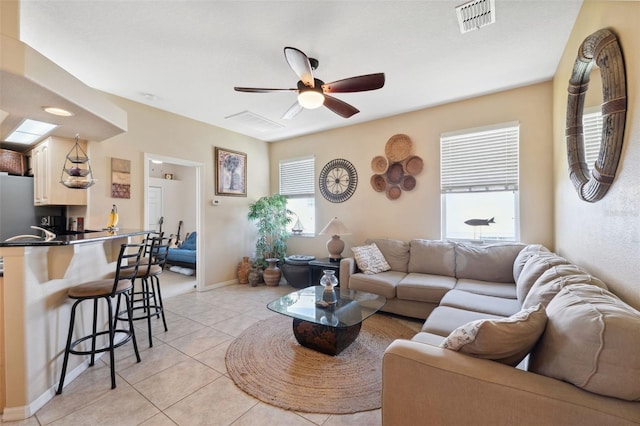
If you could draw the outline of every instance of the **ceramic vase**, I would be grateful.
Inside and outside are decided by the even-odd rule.
[[[241,262],[239,264],[237,270],[238,282],[241,284],[245,284],[249,283],[249,271],[251,266],[249,262],[249,257],[243,257]]]
[[[248,281],[250,285],[250,286],[254,287],[258,285],[259,279],[258,268],[254,266],[252,266],[249,271],[248,277]]]
[[[264,259],[268,262],[268,267],[264,270],[263,275],[264,282],[268,286],[278,286],[281,276],[281,270],[278,268],[277,263],[279,259],[275,258]]]

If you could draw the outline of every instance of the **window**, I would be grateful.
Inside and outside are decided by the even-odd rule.
[[[585,152],[585,159],[589,169],[592,169],[598,157],[599,153],[602,136],[602,130],[603,126],[602,119],[602,115],[600,107],[594,107],[596,108],[585,109],[583,116],[583,129]]]
[[[298,221],[302,226],[302,234],[315,235],[315,170],[313,157],[305,157],[305,158],[282,160],[279,165],[279,193],[287,197],[287,206],[294,214],[293,220],[288,227],[290,233]]]
[[[517,241],[519,237],[518,191],[519,171],[519,123],[507,123],[499,125],[444,134],[441,137],[441,187],[442,209],[442,239],[448,239]]]

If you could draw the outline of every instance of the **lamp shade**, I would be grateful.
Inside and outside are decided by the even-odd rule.
[[[347,235],[352,234],[341,221],[336,217],[334,217],[319,233],[319,235]]]

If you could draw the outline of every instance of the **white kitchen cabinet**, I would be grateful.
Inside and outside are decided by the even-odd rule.
[[[64,186],[60,181],[63,166],[65,165],[66,157],[75,144],[75,140],[55,137],[49,137],[35,147],[31,153],[31,164],[34,176],[34,205],[87,205],[87,189],[74,189]],[[79,141],[81,148],[86,151],[86,142]]]

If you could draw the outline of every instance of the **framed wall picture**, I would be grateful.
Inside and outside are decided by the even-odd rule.
[[[125,159],[111,158],[111,198],[120,198],[129,199],[131,196],[131,161]]]
[[[242,196],[246,197],[247,193],[246,191],[247,157],[246,153],[229,150],[223,148],[215,147],[214,161],[216,165],[215,170],[215,195],[238,196]]]

